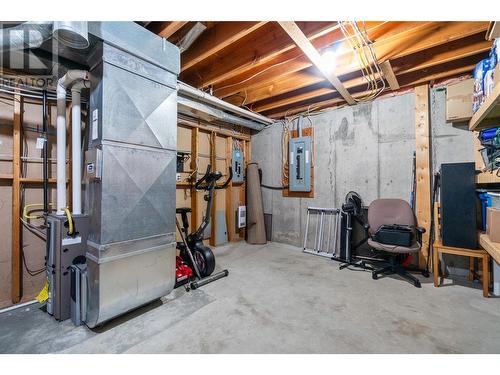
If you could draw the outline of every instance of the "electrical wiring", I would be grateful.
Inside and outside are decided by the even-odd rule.
[[[291,122],[287,119],[285,119],[282,123],[283,130],[282,131],[282,181],[283,185],[287,182],[289,177],[288,162],[288,151],[287,153],[289,139],[290,137],[290,131],[289,127]]]
[[[214,91],[214,93],[221,90],[239,85],[247,82],[255,78],[269,70],[276,67],[281,65],[290,63],[290,62],[295,60],[303,56],[299,55],[291,59],[279,62],[268,67],[252,75],[241,81],[231,84],[216,88]]]
[[[362,97],[353,99],[357,102],[362,102],[372,100],[380,95],[386,88],[385,80],[383,78],[383,74],[372,46],[373,42],[369,38],[365,24],[363,22],[363,31],[360,30],[356,22],[351,22],[339,21],[339,25],[342,32],[346,38],[354,52],[358,60],[363,78],[366,80],[368,94],[362,96]]]
[[[220,87],[217,88],[213,91],[214,93],[221,90],[239,85],[247,82],[255,78],[269,70],[278,66],[286,64],[303,57],[301,54],[293,58],[279,62],[268,67],[238,82]],[[374,30],[380,27],[388,22],[387,20],[368,29],[367,30],[363,22],[365,32]],[[347,36],[336,41],[335,43],[339,43],[347,39]]]
[[[241,151],[243,151],[243,148],[240,141],[236,139],[233,139],[233,149]]]
[[[40,238],[44,240],[46,240],[46,238],[45,234],[42,230],[43,227],[41,226],[39,227],[32,224],[22,218],[20,218],[21,223],[31,232],[36,235]]]
[[[21,255],[23,263],[24,266],[28,274],[33,277],[43,273],[46,271],[46,267],[41,268],[37,270],[33,270],[29,268],[27,264],[25,255],[24,248],[22,248]]]

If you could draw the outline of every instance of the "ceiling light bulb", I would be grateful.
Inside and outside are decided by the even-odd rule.
[[[324,68],[329,72],[333,71],[336,65],[336,52],[330,49],[327,49],[326,51],[321,54],[322,59]]]

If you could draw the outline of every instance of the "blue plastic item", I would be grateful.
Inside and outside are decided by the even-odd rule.
[[[482,190],[478,190],[477,193],[478,193],[478,197],[481,203],[481,228],[484,232],[486,229],[486,219],[487,207],[491,207],[491,196],[486,191]]]
[[[473,95],[473,114],[478,110],[484,99],[484,78],[487,71],[489,70],[490,61],[489,57],[480,61],[475,67],[473,71],[474,86]]]
[[[499,44],[499,40],[497,39],[495,39],[493,43],[492,47],[490,50],[489,56],[490,64],[489,69],[494,69],[496,66],[498,62],[499,50],[498,52]]]
[[[480,132],[480,137],[481,141],[489,141],[496,137],[498,127],[497,129],[495,126],[495,128],[491,128],[482,130]]]

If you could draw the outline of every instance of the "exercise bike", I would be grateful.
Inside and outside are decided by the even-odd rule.
[[[203,199],[207,202],[206,211],[201,224],[195,232],[188,234],[189,224],[187,214],[191,212],[191,208],[176,208],[176,214],[181,214],[182,228],[176,216],[176,225],[182,241],[177,242],[177,248],[180,254],[176,260],[176,287],[187,284],[186,290],[195,289],[224,277],[228,276],[228,270],[224,270],[213,275],[212,274],[215,268],[215,258],[211,249],[203,244],[204,232],[210,222],[213,194],[214,190],[224,189],[228,186],[232,179],[232,167],[229,168],[229,178],[221,185],[217,187],[217,182],[223,175],[219,172],[211,172],[211,165],[208,165],[205,175],[198,180],[195,184],[195,189],[207,191]]]

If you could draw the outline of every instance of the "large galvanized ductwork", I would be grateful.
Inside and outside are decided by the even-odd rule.
[[[53,34],[56,39],[65,45],[72,48],[77,49],[84,49],[89,46],[88,31],[88,25],[86,21],[55,21],[53,27]]]
[[[128,23],[105,23],[93,28],[101,39],[92,51],[89,63],[91,84],[89,141],[85,157],[85,213],[89,215],[89,230],[87,252],[87,301],[83,319],[90,328],[107,320],[169,293],[175,286],[175,195],[177,107],[176,100],[176,87],[180,56],[177,48],[154,35]]]

